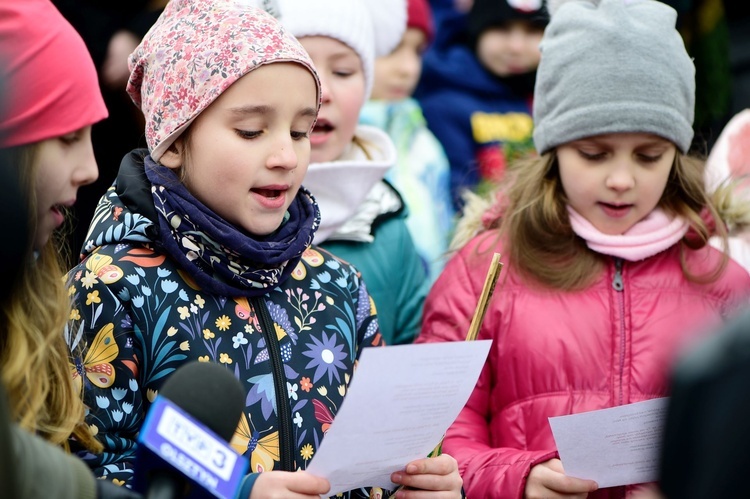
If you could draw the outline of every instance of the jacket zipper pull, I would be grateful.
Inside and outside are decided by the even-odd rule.
[[[615,258],[615,265],[616,271],[612,283],[614,290],[618,291],[622,291],[624,287],[622,277],[622,272],[623,260],[619,258]]]

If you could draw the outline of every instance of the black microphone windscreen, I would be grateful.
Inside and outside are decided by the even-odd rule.
[[[226,441],[231,439],[237,427],[245,403],[246,393],[241,384],[228,369],[218,364],[194,361],[185,364],[178,369],[166,380],[159,393],[171,401]]]

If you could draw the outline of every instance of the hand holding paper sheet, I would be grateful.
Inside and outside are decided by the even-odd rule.
[[[328,479],[331,484],[330,496],[360,487],[378,486],[389,490],[397,486],[389,480],[392,472],[403,469],[408,462],[426,457],[455,419],[473,390],[488,353],[491,340],[404,345],[364,349],[344,401],[317,452],[307,467],[308,472]]]
[[[634,484],[655,481],[658,477],[658,454],[667,408],[667,397],[573,415],[548,418],[566,475],[596,481],[600,488]]]

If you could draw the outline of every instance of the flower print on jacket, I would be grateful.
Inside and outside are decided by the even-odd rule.
[[[117,182],[100,200],[88,238],[93,242],[81,263],[68,273],[72,294],[83,329],[77,324],[70,325],[69,334],[89,351],[72,370],[83,383],[84,400],[89,408],[87,423],[95,426],[105,449],[101,455],[83,454],[98,476],[130,483],[138,428],[166,378],[183,364],[192,360],[217,363],[232,372],[247,388],[244,414],[230,444],[250,459],[252,471],[306,469],[340,406],[361,349],[381,342],[373,305],[356,269],[321,249],[307,248],[291,276],[260,297],[228,297],[208,293],[197,285],[190,275],[158,251],[152,223],[146,216],[135,217],[132,210],[148,214],[148,207],[134,206],[132,193],[127,204],[118,194],[118,184],[125,175],[122,170]],[[111,366],[112,376],[91,379],[93,373]],[[364,488],[343,496],[368,498]],[[147,188],[141,203],[151,199]],[[95,294],[97,298],[86,305],[88,295]],[[129,181],[137,176],[129,172]]]

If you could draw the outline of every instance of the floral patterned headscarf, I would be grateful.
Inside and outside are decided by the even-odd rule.
[[[263,11],[240,0],[171,0],[159,18],[129,58],[130,75],[127,91],[133,101],[142,111],[146,120],[145,134],[151,157],[157,162],[170,145],[179,137],[195,118],[237,80],[259,66],[273,62],[295,62],[304,66],[312,73],[316,83],[320,103],[320,83],[309,56],[296,39],[283,28],[275,18]]]

